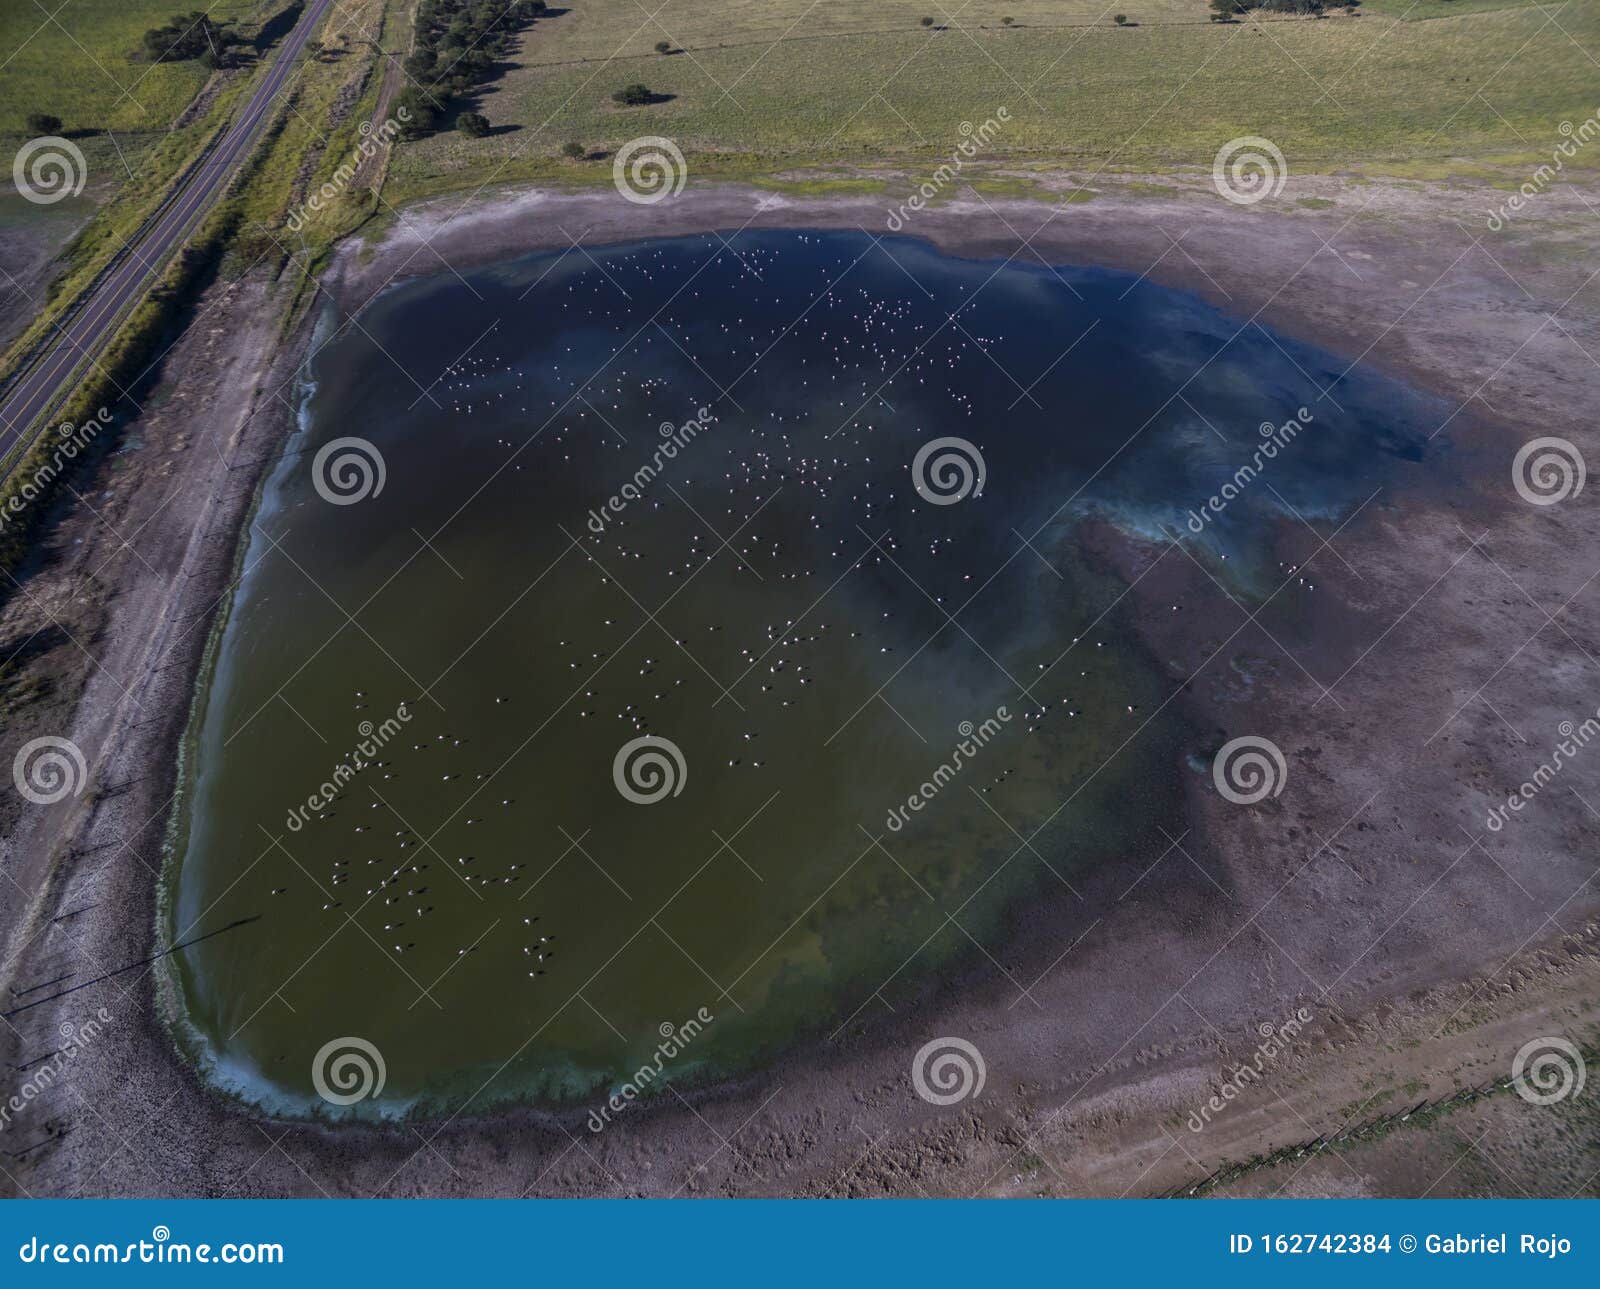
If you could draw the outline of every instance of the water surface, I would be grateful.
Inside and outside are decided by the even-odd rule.
[[[1121,586],[1083,557],[1073,533],[1084,517],[1109,517],[1144,541],[1174,535],[1240,587],[1266,576],[1276,525],[1339,518],[1424,454],[1431,408],[1392,381],[1123,273],[955,260],[913,240],[765,231],[541,254],[464,277],[447,272],[386,293],[318,354],[302,434],[268,486],[195,726],[171,917],[174,935],[261,918],[190,949],[178,963],[186,1044],[219,1085],[279,1108],[362,1115],[590,1097],[616,1086],[689,1016],[714,1017],[667,1066],[677,1080],[738,1071],[903,1001],[992,944],[1017,900],[1072,894],[1074,874],[1123,854],[1176,808],[1182,760],[1174,685],[1135,643]],[[382,1052],[387,1080],[379,1097],[340,1109],[319,1099],[312,1068],[325,1043],[351,1035]],[[316,489],[318,448],[356,435],[382,456],[383,488],[353,504],[332,504]],[[670,741],[673,792],[639,805],[618,789],[618,750],[645,735]],[[952,437],[975,478],[961,501],[913,479],[919,450]],[[1304,407],[1305,427],[1242,488],[1238,468]],[[372,729],[384,745],[352,779],[335,770]],[[1190,515],[1231,481],[1238,494],[1194,532]],[[338,778],[336,800],[290,817],[326,781]]]

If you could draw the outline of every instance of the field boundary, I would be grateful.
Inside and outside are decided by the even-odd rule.
[[[1517,1080],[1508,1075],[1443,1096],[1421,1101],[1411,1107],[1376,1116],[1355,1126],[1346,1126],[1312,1139],[1290,1144],[1242,1162],[1223,1164],[1199,1181],[1179,1185],[1150,1198],[1171,1199],[1200,1197],[1258,1171],[1321,1154],[1341,1144],[1371,1142],[1391,1129],[1407,1123],[1414,1127],[1425,1126],[1465,1106],[1497,1096],[1515,1087]],[[1580,1044],[1583,1059],[1592,1065],[1600,1058],[1600,1043]]]

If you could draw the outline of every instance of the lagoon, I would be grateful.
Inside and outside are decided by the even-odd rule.
[[[1123,854],[1180,813],[1189,739],[1171,678],[1143,646],[1118,579],[1083,553],[1081,524],[1099,519],[1143,543],[1179,540],[1241,596],[1270,586],[1277,526],[1340,520],[1381,486],[1436,457],[1428,401],[1392,380],[1178,292],[1108,270],[957,259],[909,238],[767,230],[580,248],[405,283],[324,334],[304,394],[301,430],[266,485],[193,718],[164,916],[174,938],[257,917],[174,958],[179,1042],[218,1088],[271,1110],[334,1117],[481,1112],[503,1102],[598,1103],[647,1064],[684,1086],[753,1070],[798,1045],[839,1041],[986,956],[1022,902],[1075,897],[1074,874]],[[382,1056],[383,1091],[348,1105],[328,1096],[328,1047],[354,1037]]]

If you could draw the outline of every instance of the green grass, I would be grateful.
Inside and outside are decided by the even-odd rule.
[[[391,172],[396,198],[489,182],[551,177],[559,145],[570,138],[604,150],[644,133],[672,136],[700,175],[822,164],[865,165],[950,157],[963,122],[982,123],[1004,104],[1013,116],[983,155],[994,162],[1045,162],[1087,177],[1098,166],[1132,170],[1209,165],[1220,144],[1242,134],[1268,134],[1285,153],[1292,173],[1388,159],[1404,162],[1502,152],[1531,153],[1554,143],[1561,119],[1581,120],[1594,110],[1595,70],[1583,47],[1600,48],[1600,7],[1570,8],[1559,28],[1530,6],[1515,4],[1421,22],[1377,15],[1220,26],[1175,17],[1202,12],[1198,0],[1158,0],[1133,30],[969,27],[966,21],[1049,12],[1059,22],[1096,12],[1087,0],[962,10],[961,31],[892,30],[848,35],[848,26],[920,10],[894,0],[867,9],[835,0],[820,5],[784,39],[807,0],[714,4],[707,0],[679,0],[662,11],[665,35],[628,0],[593,0],[535,25],[525,37],[522,64],[482,96],[480,107],[495,124],[521,127],[477,141],[447,133],[401,148]],[[640,80],[671,101],[627,110],[609,101],[613,89]],[[656,39],[670,39],[688,52],[664,57],[646,52]],[[591,178],[604,179],[610,168],[591,164]]]
[[[144,31],[167,22],[175,11],[195,7],[173,0],[65,0],[47,0],[43,10],[31,0],[7,0],[0,11],[0,134],[27,134],[25,119],[30,112],[44,112],[61,117],[67,130],[107,130],[132,133],[164,130],[193,98],[209,74],[196,61],[154,64],[136,60]],[[262,7],[262,0],[208,0],[204,6],[217,22],[235,22]]]
[[[538,24],[538,35],[527,44],[526,59],[529,66],[584,60],[641,57],[661,61],[653,46],[662,39],[689,52],[665,56],[670,59],[694,57],[709,49],[854,34],[928,34],[918,27],[921,16],[955,15],[948,34],[965,43],[967,33],[985,32],[1007,39],[1029,38],[1026,33],[1084,27],[1112,28],[1110,8],[1101,0],[973,0],[963,5],[929,6],[925,0],[817,0],[670,0],[641,7],[630,0],[581,0],[560,17]],[[1141,27],[1157,25],[1208,25],[1206,0],[1121,0],[1115,8]],[[1369,0],[1366,7],[1410,19],[1478,10],[1532,6],[1535,0],[1414,0]],[[1260,15],[1265,21],[1294,23],[1300,19]],[[1005,15],[1016,20],[1011,30],[1001,28]]]
[[[1364,12],[1410,21],[1420,21],[1437,18],[1458,16],[1469,13],[1520,7],[1530,4],[1535,0],[1363,0],[1361,7]]]

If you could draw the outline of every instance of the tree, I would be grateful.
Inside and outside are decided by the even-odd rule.
[[[920,21],[920,25],[926,28],[931,28],[934,24],[934,19],[930,16],[924,16]]]
[[[465,112],[458,115],[456,119],[456,128],[464,135],[474,138],[481,138],[487,136],[490,130],[490,123],[486,117],[479,113],[473,112]]]
[[[61,118],[47,113],[30,113],[27,118],[27,126],[30,132],[35,135],[54,135],[59,133],[63,124]]]
[[[649,104],[654,101],[655,95],[648,87],[641,83],[634,83],[614,92],[612,97],[615,102],[627,106],[637,106]]]
[[[1006,16],[1001,19],[1002,25],[1008,27],[1014,25],[1015,21],[1014,17]]]
[[[415,86],[409,86],[398,95],[397,106],[405,111],[402,133],[409,138],[416,138],[427,134],[433,127],[437,118],[437,109],[431,97]]]
[[[149,29],[144,33],[143,43],[146,54],[154,61],[185,61],[209,55],[216,65],[226,65],[228,47],[232,40],[203,10],[174,15],[166,26]]]
[[[587,150],[584,144],[574,141],[570,141],[562,145],[561,152],[569,159],[581,159],[587,155]]]
[[[656,43],[654,47],[658,54],[665,55],[671,51],[672,45],[667,41],[663,40]]]
[[[1116,25],[1121,26],[1127,25],[1128,21],[1126,14],[1119,13],[1114,16],[1114,21]]]

